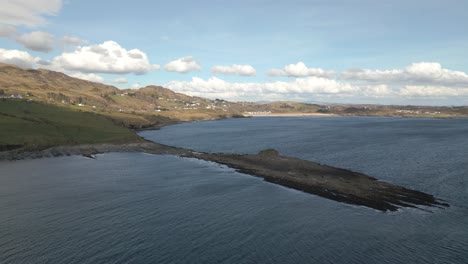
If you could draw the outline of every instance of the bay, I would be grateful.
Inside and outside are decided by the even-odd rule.
[[[387,181],[431,193],[449,202],[451,207],[447,209],[432,209],[432,213],[415,209],[404,209],[394,213],[383,213],[367,208],[343,204],[266,182],[214,163],[168,156],[159,156],[137,153],[112,153],[98,155],[97,160],[76,156],[0,163],[0,263],[465,263],[468,258],[468,191],[466,183],[468,178],[468,121],[464,119],[441,120],[437,119],[367,118],[353,117],[317,118],[291,118],[238,119],[180,124],[157,131],[142,132],[142,136],[161,143],[210,152],[254,153],[266,148],[276,148],[283,154],[359,171]]]

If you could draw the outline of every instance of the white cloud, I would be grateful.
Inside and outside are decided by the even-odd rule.
[[[297,62],[299,63],[286,65],[283,69],[273,69],[269,70],[267,74],[270,76],[275,76],[298,77],[308,77],[306,76],[324,77],[329,78],[334,76],[335,72],[334,71],[330,71],[324,70],[320,68],[309,68],[302,62]]]
[[[66,44],[76,45],[80,45],[85,44],[88,42],[85,40],[83,40],[79,38],[71,36],[65,36],[61,38],[61,41]]]
[[[183,73],[186,73],[192,71],[201,71],[202,69],[193,58],[192,56],[189,56],[181,58],[170,62],[163,67],[167,71]]]
[[[458,97],[468,97],[468,87],[460,88],[449,87],[439,86],[406,86],[400,90],[399,93],[400,96],[409,97],[422,97],[435,98]]]
[[[214,66],[212,69],[212,73],[215,74],[224,74],[230,75],[251,76],[255,76],[256,72],[255,68],[250,65],[239,65],[235,64],[231,66]]]
[[[375,82],[388,82],[396,80],[395,76],[400,75],[401,75],[402,71],[400,70],[375,70],[361,69],[357,68],[355,69],[351,69],[341,73],[340,76],[341,79],[352,80],[357,80]]]
[[[102,73],[125,74],[131,73],[138,74],[144,74],[150,71],[160,69],[159,65],[150,64],[146,54],[140,50],[136,49],[128,50],[120,46],[117,42],[111,41],[107,41],[101,44],[95,45],[78,47],[72,52],[66,52],[56,57],[52,61],[52,67],[55,69],[63,69],[71,71],[77,71],[87,73]]]
[[[69,36],[65,36],[61,38],[58,38],[46,32],[36,31],[30,33],[24,34],[20,36],[15,39],[17,43],[22,44],[25,48],[36,51],[41,52],[47,53],[51,51],[56,47],[60,47],[64,49],[69,46],[74,46],[81,45],[87,43],[87,41],[80,39],[76,37]],[[16,31],[9,30],[5,29],[5,34],[10,34],[10,36],[14,35]],[[2,34],[2,28],[0,25],[0,37]]]
[[[124,84],[128,83],[128,80],[125,78],[117,78],[112,81],[114,83],[120,84]]]
[[[218,78],[213,77],[206,80],[195,77],[190,81],[173,81],[166,84],[165,86],[177,92],[185,93],[190,95],[211,98],[221,98],[234,101],[271,100],[296,100],[309,101],[313,100],[338,101],[347,103],[359,101],[362,102],[400,102],[409,98],[417,98],[419,103],[440,98],[449,98],[465,101],[468,97],[468,87],[422,86],[413,86],[409,85],[401,86],[389,86],[385,84],[355,84],[319,77],[313,77],[297,78],[288,82],[280,81],[262,83],[246,82],[248,83],[232,82],[228,82]]]
[[[378,98],[393,97],[397,96],[397,91],[396,91],[392,89],[388,86],[384,84],[379,84],[375,85],[361,85],[356,87],[359,87],[359,94],[365,97],[374,98]]]
[[[16,28],[12,26],[6,25],[4,25],[0,24],[0,37],[10,37],[16,34],[17,32]]]
[[[42,25],[46,23],[45,17],[49,16],[53,16],[57,14],[60,10],[62,6],[62,0],[4,0],[1,1],[0,16],[0,23],[5,24],[15,25],[36,26]]]
[[[340,74],[340,79],[350,80],[370,82],[392,84],[417,84],[419,85],[424,84],[430,86],[435,86],[439,85],[446,86],[468,86],[468,74],[460,71],[455,71],[442,68],[441,64],[437,63],[419,62],[421,63],[414,63],[403,69],[383,70],[354,69],[346,71]]]
[[[24,68],[35,68],[37,63],[40,61],[40,58],[31,56],[28,52],[16,50],[11,50],[1,49],[0,47],[0,62],[4,63],[11,64]]]
[[[139,83],[134,83],[131,87],[131,89],[138,89],[142,87],[143,86]]]
[[[205,80],[195,77],[189,82],[173,81],[166,84],[166,87],[182,93],[186,93],[193,96],[199,96],[211,98],[222,98],[232,100],[263,100],[273,98],[280,98],[284,100],[295,97],[308,97],[316,95],[329,95],[344,96],[359,92],[359,88],[346,83],[342,83],[329,79],[317,77],[300,78],[287,82],[280,82],[282,81],[263,83],[231,83],[215,77]]]
[[[73,77],[89,81],[94,82],[103,83],[104,79],[100,76],[96,74],[91,73],[87,74],[81,73],[75,73],[70,75],[72,77]]]
[[[16,39],[17,42],[21,44],[28,49],[40,52],[44,52],[47,53],[53,50],[55,42],[55,38],[54,36],[50,34],[45,32],[44,32],[37,31],[26,34],[25,34],[17,38]]]

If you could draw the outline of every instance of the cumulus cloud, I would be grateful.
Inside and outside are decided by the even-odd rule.
[[[4,25],[0,24],[0,37],[9,37],[14,36],[17,32],[16,28],[12,26],[6,25]]]
[[[433,86],[414,86],[410,85],[402,88],[399,92],[399,96],[412,97],[440,98],[455,97],[468,97],[468,87],[455,87]]]
[[[189,56],[181,58],[170,62],[163,67],[167,71],[183,73],[186,73],[192,71],[201,71],[202,69],[197,63],[192,56]]]
[[[59,47],[63,49],[70,46],[75,46],[85,44],[88,42],[76,37],[69,36],[65,36],[61,38],[56,37],[49,33],[40,31],[36,31],[28,33],[23,34],[19,36],[17,31],[15,27],[0,24],[0,37],[8,37],[15,40],[18,43],[22,45],[26,48],[35,51],[47,53],[53,50],[54,48]]]
[[[20,37],[16,38],[16,41],[21,44],[25,47],[31,50],[48,53],[49,52],[54,49],[55,40],[54,36],[50,34],[45,32],[36,31],[30,33],[21,35]]]
[[[418,63],[414,63],[403,69],[381,70],[357,69],[351,69],[340,74],[341,79],[349,80],[370,82],[392,84],[417,84],[419,85],[424,84],[428,86],[468,86],[468,74],[460,71],[455,71],[442,68],[441,63],[429,62],[422,62]]]
[[[31,56],[28,52],[16,50],[11,50],[1,49],[0,47],[0,62],[4,63],[11,64],[24,68],[32,68],[36,67],[36,63],[41,62],[40,58]]]
[[[113,80],[113,83],[121,84],[125,84],[128,83],[128,80],[125,78],[117,78]]]
[[[143,86],[139,83],[134,83],[131,87],[131,89],[138,89],[142,87]]]
[[[214,66],[212,69],[212,73],[215,74],[240,75],[238,76],[255,76],[256,72],[255,68],[250,65],[239,65],[235,64],[231,66]]]
[[[393,97],[397,96],[398,92],[399,91],[395,90],[384,84],[380,84],[376,85],[363,85],[355,86],[359,88],[359,95],[362,95],[363,97],[378,98]]]
[[[299,63],[286,65],[283,69],[271,69],[266,73],[270,76],[275,76],[298,77],[304,77],[308,76],[323,77],[330,78],[334,76],[335,72],[334,71],[330,71],[324,70],[320,68],[309,68],[302,62],[297,62]]]
[[[1,2],[0,17],[0,23],[14,25],[37,26],[45,24],[47,16],[52,16],[56,15],[62,7],[62,0],[8,0]]]
[[[73,77],[89,81],[94,82],[102,83],[104,80],[102,77],[96,74],[90,73],[87,74],[83,73],[75,73],[70,75],[72,77]]]
[[[66,52],[56,57],[52,61],[52,67],[56,69],[62,69],[72,71],[77,71],[85,73],[101,73],[124,74],[133,73],[138,75],[146,73],[153,70],[159,70],[160,66],[151,64],[150,63],[145,53],[138,49],[127,50],[114,41],[107,41],[99,45],[83,46],[78,47],[72,52]]]
[[[397,102],[409,98],[415,98],[419,100],[432,100],[440,98],[455,98],[459,101],[468,99],[468,87],[426,86],[402,85],[396,86],[384,84],[363,84],[349,83],[337,80],[319,77],[309,77],[299,78],[289,81],[279,81],[262,83],[250,82],[230,82],[214,77],[205,80],[200,78],[195,77],[190,81],[173,81],[166,84],[167,87],[175,91],[191,95],[212,98],[220,98],[237,101],[250,100],[303,100],[307,101],[314,100],[326,100],[348,102],[362,101],[371,102],[389,102],[387,101]]]
[[[85,40],[83,40],[79,38],[71,36],[65,36],[61,38],[61,41],[66,44],[75,45],[80,45],[85,44],[88,42]]]
[[[195,77],[189,82],[174,81],[167,83],[165,86],[173,90],[195,96],[202,96],[212,98],[223,98],[233,100],[262,100],[266,98],[279,97],[285,99],[294,96],[308,96],[320,94],[321,95],[335,95],[339,96],[352,94],[360,90],[358,88],[346,83],[341,83],[334,80],[318,77],[298,78],[293,81],[285,82],[280,81],[263,83],[231,83],[215,77],[210,78],[207,80]]]

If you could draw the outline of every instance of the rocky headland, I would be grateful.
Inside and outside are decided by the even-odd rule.
[[[450,205],[429,194],[384,182],[361,173],[324,165],[309,161],[290,157],[282,156],[275,150],[265,150],[255,155],[246,155],[219,153],[206,153],[168,146],[152,142],[144,142],[140,143],[118,144],[103,144],[54,147],[35,151],[6,151],[0,152],[0,160],[13,160],[76,155],[81,155],[94,158],[96,154],[112,152],[141,152],[161,155],[166,154],[189,158],[194,158],[225,165],[242,173],[260,177],[266,181],[302,191],[336,201],[354,205],[369,207],[384,212],[397,210],[406,207],[418,208],[423,207],[435,207],[444,208]]]

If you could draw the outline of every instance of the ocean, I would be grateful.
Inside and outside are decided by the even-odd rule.
[[[420,119],[357,117],[263,117],[187,123],[166,127],[160,130],[141,132],[142,137],[161,143],[206,152],[255,153],[263,149],[274,148],[282,154],[358,171],[395,184],[430,193],[452,205],[447,209],[431,208],[431,212],[415,209],[403,209],[394,213],[384,213],[364,207],[344,204],[269,183],[218,164],[192,159],[136,153],[112,153],[98,155],[96,160],[78,156],[7,162],[0,162],[0,263],[468,263],[468,119]]]

